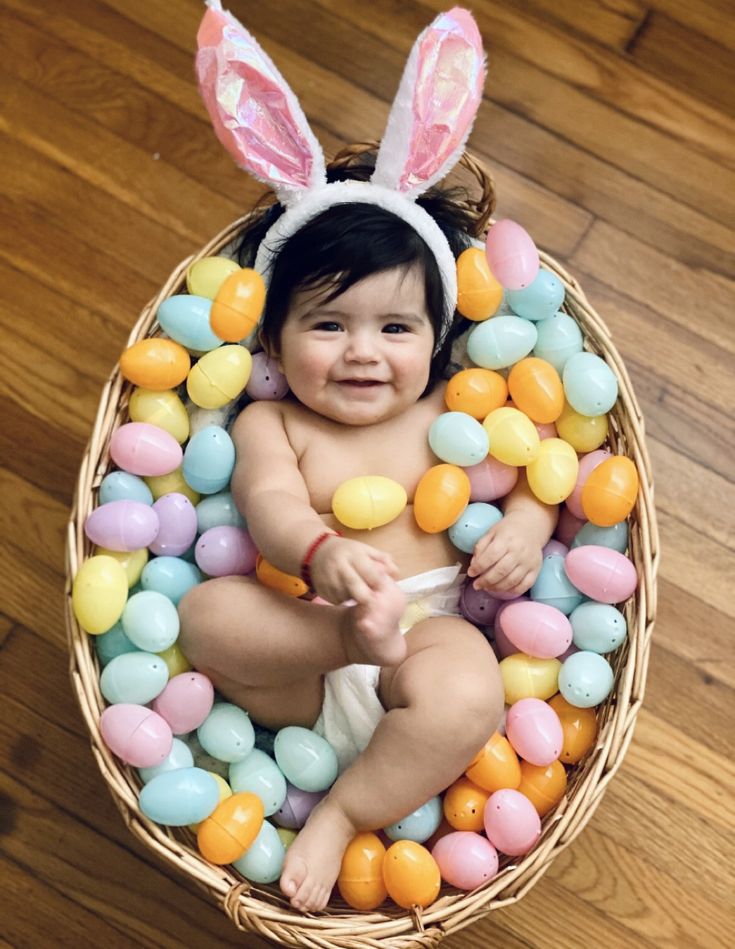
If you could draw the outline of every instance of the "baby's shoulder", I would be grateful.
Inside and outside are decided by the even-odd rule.
[[[251,403],[244,408],[236,418],[231,430],[231,436],[236,443],[246,440],[254,435],[258,436],[266,430],[283,429],[284,423],[280,402],[268,400],[259,400]]]

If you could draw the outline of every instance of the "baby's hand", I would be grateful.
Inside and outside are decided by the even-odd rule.
[[[397,566],[389,555],[366,544],[346,538],[337,537],[327,541],[317,550],[311,565],[312,583],[317,594],[332,603],[337,604],[353,599],[358,603],[366,603],[371,593],[386,576],[395,580],[400,575]]]
[[[476,544],[468,570],[468,577],[477,577],[473,585],[477,589],[507,593],[513,593],[518,596],[530,589],[539,573],[542,562],[541,544],[528,529],[528,525],[520,512],[509,512]]]

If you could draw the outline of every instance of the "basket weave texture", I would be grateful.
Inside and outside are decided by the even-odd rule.
[[[307,917],[291,908],[276,886],[250,884],[230,868],[211,865],[200,856],[189,831],[162,827],[149,821],[138,808],[139,778],[134,770],[122,764],[109,750],[100,736],[99,718],[106,705],[99,688],[99,668],[91,638],[80,627],[72,610],[71,587],[78,568],[93,551],[82,526],[96,505],[99,484],[112,467],[109,454],[110,437],[127,419],[127,405],[133,386],[122,378],[117,365],[103,390],[93,431],[81,465],[67,537],[66,621],[70,654],[70,679],[91,736],[92,754],[130,831],[165,861],[194,880],[214,898],[241,931],[253,931],[287,946],[318,947],[322,949],[404,949],[436,946],[449,934],[523,897],[547,870],[556,856],[574,840],[592,816],[626,752],[643,698],[652,632],[656,611],[656,577],[659,555],[651,466],[645,444],[643,419],[625,367],[606,326],[585,297],[579,284],[550,255],[540,252],[542,265],[562,279],[566,293],[563,309],[576,319],[584,334],[586,349],[604,358],[619,382],[619,399],[609,414],[608,449],[633,459],[641,481],[638,499],[630,518],[629,554],[637,569],[639,584],[624,610],[628,626],[628,639],[610,659],[616,676],[613,692],[598,709],[599,739],[586,758],[570,772],[567,792],[561,803],[544,818],[542,835],[534,849],[516,862],[505,863],[496,878],[469,894],[444,886],[438,900],[426,909],[400,910],[396,907],[361,913],[334,899],[323,914]],[[183,261],[144,309],[132,331],[127,346],[159,332],[155,316],[163,299],[185,291],[186,272],[193,262],[226,249],[261,209],[235,221],[193,256]],[[480,195],[466,204],[475,222],[473,237],[483,237],[495,205],[492,177],[481,163],[465,152],[461,164],[479,183]],[[374,142],[350,146],[336,156],[330,167],[343,167],[377,146]]]

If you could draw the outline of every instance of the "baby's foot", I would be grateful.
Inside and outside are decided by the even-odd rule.
[[[368,600],[349,609],[345,634],[345,649],[351,662],[390,666],[399,665],[405,657],[407,649],[405,640],[399,628],[399,621],[405,609],[405,596],[398,585],[386,575],[372,591]]]
[[[317,912],[326,906],[339,873],[343,854],[348,844],[358,831],[340,808],[326,798],[314,808],[305,825],[287,851],[280,883],[282,891],[290,900],[292,906],[303,912]]]

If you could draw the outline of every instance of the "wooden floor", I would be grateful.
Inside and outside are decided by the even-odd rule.
[[[500,216],[515,218],[575,275],[611,329],[630,372],[647,420],[648,446],[654,462],[662,545],[658,616],[645,703],[630,752],[589,826],[524,900],[445,940],[446,949],[732,946],[734,736],[733,404],[735,192],[733,133],[735,21],[730,0],[475,0],[471,2],[490,54],[490,76],[471,144],[496,174]],[[192,58],[201,5],[193,0],[0,0],[1,210],[0,262],[2,471],[0,672],[0,947],[207,947],[267,945],[260,937],[239,935],[216,907],[137,844],[125,828],[96,768],[68,682],[62,602],[65,526],[79,465],[103,385],[141,308],[178,263],[251,205],[261,192],[227,157],[212,133],[194,85]],[[257,35],[292,84],[328,155],[344,142],[380,137],[410,44],[445,1],[232,0],[231,8]]]

